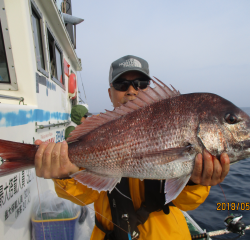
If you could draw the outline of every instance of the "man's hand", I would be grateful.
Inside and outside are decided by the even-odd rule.
[[[199,153],[197,155],[195,159],[195,165],[190,180],[194,183],[206,186],[213,186],[218,184],[222,182],[228,173],[229,171],[230,165],[230,161],[228,156],[226,153],[222,153],[220,157],[220,161],[215,157],[210,154],[207,150],[203,150],[203,155]]]
[[[39,145],[39,147],[35,156],[35,164],[36,174],[38,177],[42,177],[46,179],[57,178],[65,178],[74,173],[80,170],[79,169],[79,168],[72,163],[70,161],[68,155],[68,145],[66,141],[61,142],[57,143],[49,143],[43,142],[40,140],[36,140],[34,144]]]

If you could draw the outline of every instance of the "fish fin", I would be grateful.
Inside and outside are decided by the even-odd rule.
[[[73,178],[84,185],[86,185],[94,190],[97,190],[98,192],[103,191],[107,191],[111,192],[114,188],[119,181],[120,183],[121,177],[111,177],[107,175],[93,172],[86,169],[81,171],[80,171],[69,176]]]
[[[66,141],[69,142],[73,142],[78,140],[85,135],[89,133],[100,126],[117,119],[138,109],[145,107],[161,100],[170,98],[181,95],[179,94],[181,93],[171,86],[174,89],[172,90],[168,87],[162,82],[159,79],[155,78],[159,83],[154,80],[152,80],[155,86],[154,88],[149,86],[146,90],[139,90],[136,98],[120,106],[115,108],[111,111],[106,110],[106,113],[101,113],[98,115],[93,115],[89,117],[81,124],[76,127],[69,135]]]
[[[34,163],[27,162],[11,162],[5,161],[1,164],[0,165],[0,177],[1,177],[14,173],[32,168],[34,167]]]
[[[180,92],[175,89],[172,85],[170,86],[174,89],[172,90],[166,85],[158,79],[155,77],[154,77],[156,80],[160,82],[163,86],[162,86],[159,84],[154,80],[152,80],[155,85],[156,85],[155,90],[156,91],[160,94],[163,99],[167,99],[172,97],[179,96],[180,94]]]
[[[138,89],[138,91],[137,98],[141,99],[143,101],[148,105],[152,104],[153,103],[158,101],[156,100],[155,100],[153,96],[151,98],[150,91],[144,91],[140,89]]]
[[[140,108],[140,106],[139,106],[132,101],[129,101],[124,105],[123,106],[127,105],[125,106],[128,107],[132,109],[132,110],[136,110]]]
[[[34,160],[35,156],[38,146],[30,144],[27,144],[9,141],[4,140],[0,140],[0,157],[5,160],[4,161],[2,165],[0,165],[0,177],[7,175],[11,173],[17,172],[21,170],[29,168],[28,166],[34,165]],[[13,164],[4,164],[7,163],[10,162]],[[17,167],[15,171],[15,166]]]
[[[179,178],[175,178],[166,180],[165,185],[165,191],[164,189],[165,195],[165,204],[166,204],[177,198],[177,197],[181,192],[184,188],[189,180],[191,176],[191,174],[187,175],[186,175]]]

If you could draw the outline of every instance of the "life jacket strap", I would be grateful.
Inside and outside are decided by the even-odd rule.
[[[131,199],[129,186],[129,182],[128,178],[122,178],[120,183],[116,185],[116,187],[111,193],[107,193],[111,210],[112,220],[115,223],[113,231],[109,231],[104,229],[102,225],[98,221],[95,217],[95,222],[97,227],[106,234],[105,236],[105,240],[109,239],[110,240],[116,239],[119,240],[128,240],[128,233],[130,232],[132,238],[138,238],[140,233],[137,226],[146,222],[151,212],[159,211],[163,210],[164,214],[169,214],[169,206],[175,206],[172,202],[165,205],[165,196],[163,188],[163,184],[158,180],[144,180],[145,190],[145,202],[142,203],[140,208],[136,211],[135,211],[133,203]]]

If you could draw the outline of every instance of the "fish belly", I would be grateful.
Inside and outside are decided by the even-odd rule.
[[[123,177],[127,177],[143,179],[168,179],[177,178],[191,174],[194,166],[194,159],[179,159],[181,160],[177,160],[164,164],[160,164],[158,165],[154,163],[141,164],[145,166],[136,167],[138,168],[132,168],[135,170],[124,169],[123,167]]]

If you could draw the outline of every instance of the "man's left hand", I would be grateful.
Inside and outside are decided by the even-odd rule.
[[[215,157],[210,154],[207,150],[203,150],[203,154],[200,153],[196,155],[194,169],[193,171],[190,179],[193,183],[202,185],[207,186],[213,186],[218,184],[222,182],[228,173],[229,171],[230,165],[230,161],[228,156],[226,153],[222,153],[220,157],[220,161]]]

